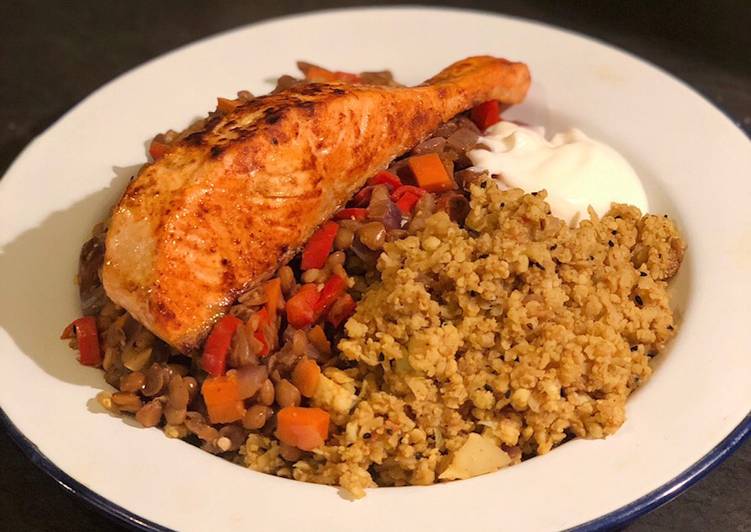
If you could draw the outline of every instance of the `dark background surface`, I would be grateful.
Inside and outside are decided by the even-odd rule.
[[[141,1],[20,2],[0,0],[0,173],[4,172],[23,147],[78,101],[109,80],[151,58],[202,37],[267,18],[315,9],[362,5],[366,2],[322,1],[249,1],[187,2],[171,0]],[[510,0],[493,2],[481,1],[430,2],[434,5],[470,7],[538,20],[596,37],[645,58],[687,82],[725,112],[745,131],[751,134],[751,2],[746,0],[697,2],[673,0],[637,2]],[[0,530],[61,531],[121,530],[120,526],[68,494],[29,461],[0,429]],[[751,443],[747,442],[735,455],[681,497],[633,523],[628,530],[728,530],[751,531]]]

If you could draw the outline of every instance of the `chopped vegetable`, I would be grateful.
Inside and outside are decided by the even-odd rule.
[[[439,479],[465,479],[495,471],[509,464],[511,460],[508,454],[504,451],[492,440],[476,433],[470,433],[468,438],[461,448],[454,452],[448,467],[439,475]]]
[[[478,105],[471,110],[470,116],[472,120],[478,127],[482,131],[501,120],[500,111],[500,103],[496,100],[490,100]]]
[[[415,205],[426,192],[425,190],[414,186],[405,185],[398,188],[392,193],[391,197],[401,212],[406,215],[411,213]]]
[[[413,174],[418,185],[423,189],[429,192],[440,192],[452,189],[455,185],[454,181],[448,173],[439,155],[435,153],[429,153],[430,154],[412,156],[408,160],[408,164]]]
[[[295,328],[300,329],[313,323],[316,317],[314,308],[319,298],[319,294],[315,284],[306,284],[299,288],[299,291],[288,300],[286,306],[287,320]]]
[[[420,198],[421,197],[411,192],[406,192],[400,199],[396,201],[396,205],[402,213],[406,215],[411,213]]]
[[[155,137],[151,142],[149,146],[149,154],[155,162],[160,159],[166,154],[170,147],[170,145],[157,139],[159,137]]]
[[[321,372],[320,368],[314,360],[307,358],[303,358],[295,367],[292,374],[292,382],[298,389],[302,396],[310,398],[314,396],[320,380]]]
[[[208,377],[203,384],[201,390],[211,423],[230,423],[242,419],[245,413],[244,405],[241,398],[237,379],[234,373],[215,377]]]
[[[304,249],[302,255],[301,268],[304,270],[315,268],[322,268],[332,248],[338,229],[338,224],[330,221],[324,224],[311,236]]]
[[[334,219],[339,220],[364,220],[366,217],[368,212],[366,208],[346,208],[339,211],[334,215]]]
[[[345,293],[338,299],[334,303],[327,315],[327,321],[335,327],[339,327],[340,324],[348,319],[354,312],[356,307],[356,303],[350,294]]]
[[[265,331],[271,323],[271,319],[267,309],[264,307],[257,312],[258,318],[258,327],[254,333],[254,336],[262,345],[261,349],[258,354],[259,356],[263,357],[268,355],[270,351],[270,340],[267,336]]]
[[[328,435],[330,417],[328,413],[322,409],[290,406],[281,409],[277,415],[277,426],[276,435],[282,442],[305,451],[310,451],[323,445]]]
[[[314,82],[334,82],[338,81],[350,83],[358,83],[362,81],[359,75],[347,72],[339,71],[331,71],[322,67],[299,61],[298,66],[303,72],[307,81]]]
[[[270,320],[275,319],[281,297],[281,279],[277,277],[265,283],[264,290],[266,297],[266,307]]]
[[[418,197],[422,197],[426,192],[424,189],[417,187],[409,185],[403,185],[395,190],[391,195],[391,199],[394,201],[398,201],[402,196],[408,193],[411,193],[418,196]]]
[[[61,336],[62,339],[70,339],[75,335],[77,339],[78,347],[80,354],[79,360],[82,365],[97,366],[102,363],[102,358],[97,329],[96,320],[93,316],[85,316],[75,320],[66,327]]]
[[[368,185],[375,186],[375,185],[384,184],[388,186],[390,190],[397,189],[402,186],[402,183],[398,176],[390,172],[386,171],[381,171],[369,180],[368,181]]]
[[[315,317],[319,317],[326,313],[338,297],[343,293],[346,288],[346,281],[341,277],[337,275],[331,275],[324,286],[319,297],[314,306]]]
[[[222,114],[226,114],[235,110],[238,105],[240,104],[240,100],[234,100],[218,97],[217,100],[217,106],[216,110]]]
[[[308,339],[313,346],[322,354],[327,356],[331,356],[331,344],[322,326],[321,325],[317,325],[311,329],[307,334]]]
[[[352,200],[352,204],[359,207],[367,206],[370,201],[373,191],[373,186],[366,186],[359,191],[355,194]]]
[[[238,389],[238,395],[241,400],[247,399],[256,394],[268,377],[267,367],[263,365],[248,364],[235,370],[230,370],[227,375],[234,374],[237,381]]]
[[[215,376],[219,376],[225,373],[228,354],[232,338],[237,328],[243,322],[238,318],[231,315],[225,315],[215,324],[205,343],[201,363],[204,370],[211,375]]]

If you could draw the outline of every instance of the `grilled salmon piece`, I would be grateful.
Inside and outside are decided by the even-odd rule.
[[[494,99],[511,105],[523,100],[531,79],[526,65],[483,55],[459,61],[421,85],[411,88],[367,86],[337,83],[304,85],[242,103],[225,115],[212,115],[199,130],[186,135],[157,161],[141,168],[114,209],[107,236],[102,278],[107,295],[163,340],[184,352],[197,348],[211,327],[240,293],[257,285],[295,255],[315,229],[351,198],[368,178],[426,137],[440,124],[479,103]]]

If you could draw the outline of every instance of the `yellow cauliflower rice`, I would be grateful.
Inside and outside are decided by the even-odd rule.
[[[346,336],[338,343],[341,358],[352,362],[348,369],[328,368],[313,402],[332,412],[332,433],[325,446],[291,465],[280,458],[278,445],[272,438],[252,434],[242,451],[248,467],[300,480],[339,485],[356,497],[364,496],[364,487],[420,485],[486,473],[548,451],[571,437],[602,438],[615,432],[624,423],[626,398],[651,375],[650,358],[661,352],[675,332],[675,320],[668,303],[667,281],[679,268],[685,247],[671,219],[642,214],[636,208],[618,204],[601,220],[594,215],[573,229],[551,215],[543,192],[525,195],[520,189],[501,191],[490,178],[471,186],[471,210],[463,230],[443,212],[432,215],[421,231],[386,245],[377,265],[382,278],[368,288],[345,328]]]

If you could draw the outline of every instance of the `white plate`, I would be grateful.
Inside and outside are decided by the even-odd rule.
[[[141,527],[162,526],[184,530],[314,530],[558,529],[578,525],[611,513],[595,525],[616,524],[667,499],[728,453],[748,432],[747,414],[751,408],[750,305],[751,225],[751,147],[747,138],[713,107],[681,83],[640,60],[586,38],[534,23],[477,13],[413,8],[339,11],[286,18],[230,32],[168,54],[121,77],[93,94],[27,147],[0,183],[0,276],[3,296],[0,311],[0,405],[40,463],[82,496]],[[617,435],[602,441],[573,441],[547,455],[491,475],[437,486],[371,490],[363,501],[347,502],[333,488],[299,483],[248,471],[166,437],[156,429],[140,429],[97,411],[93,396],[106,386],[99,371],[82,367],[57,335],[79,310],[73,279],[79,249],[91,226],[103,217],[144,157],[144,142],[156,132],[181,126],[214,106],[214,98],[246,88],[258,94],[269,90],[268,78],[294,70],[294,60],[302,58],[344,70],[391,68],[405,82],[420,82],[456,59],[483,52],[528,62],[535,82],[527,103],[513,110],[513,116],[554,129],[575,125],[618,148],[631,161],[645,181],[653,210],[676,217],[690,248],[674,292],[683,324],[668,354],[658,359],[656,375],[628,402],[628,420]]]

